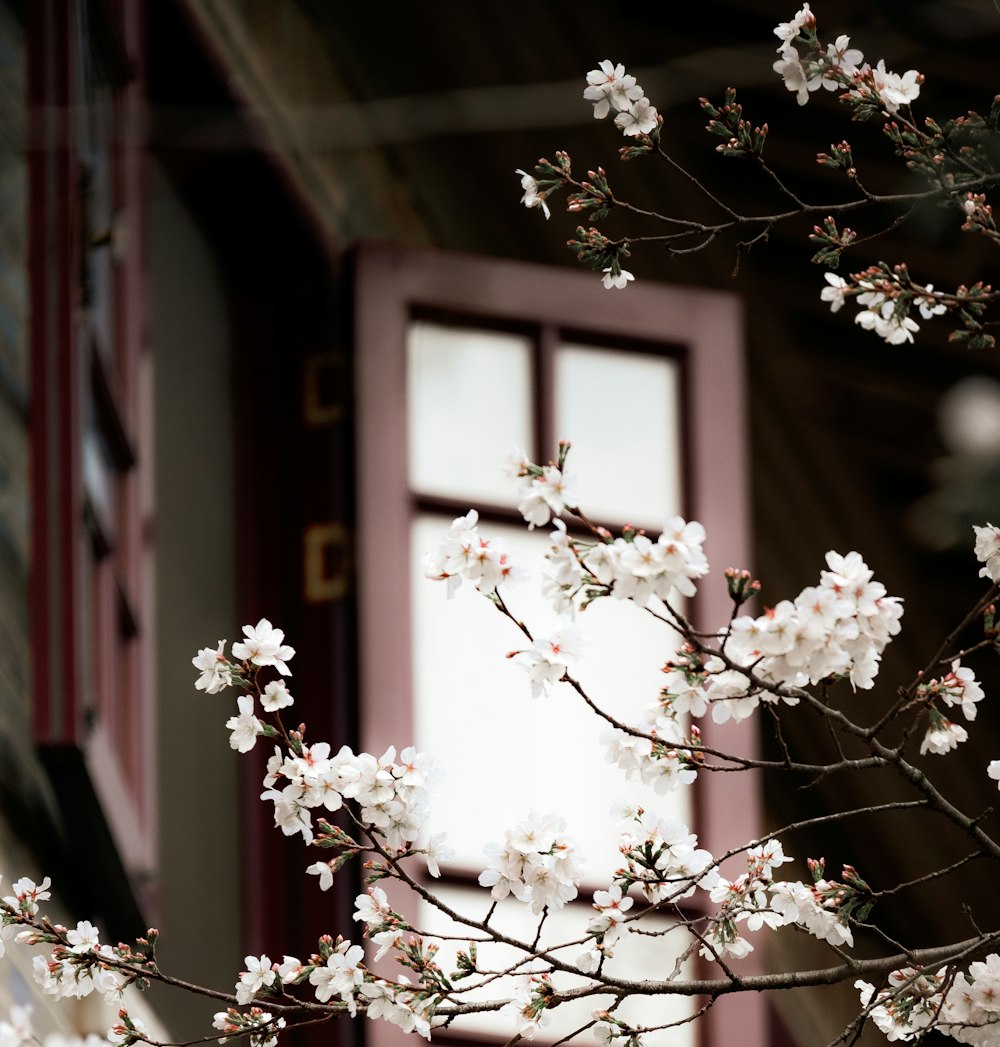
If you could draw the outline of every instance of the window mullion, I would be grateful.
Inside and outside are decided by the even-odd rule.
[[[555,455],[557,442],[563,437],[555,432],[555,362],[556,352],[561,340],[561,333],[555,324],[547,323],[539,327],[535,372],[535,435],[536,439],[535,462],[546,462]]]

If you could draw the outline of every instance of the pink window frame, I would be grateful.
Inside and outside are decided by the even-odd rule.
[[[33,141],[29,159],[31,323],[31,583],[32,738],[69,801],[83,789],[96,799],[135,898],[147,920],[154,918],[157,826],[151,555],[151,404],[149,400],[144,237],[143,39],[142,13],[127,5],[95,13],[90,27],[115,54],[123,83],[113,89],[113,127],[100,158],[108,177],[116,228],[91,228],[82,180],[80,120],[88,101],[81,97],[81,55],[94,44],[80,33],[79,5],[38,0],[28,19],[29,88]],[[86,400],[103,396],[105,422],[133,464],[115,473],[114,547],[102,557],[93,551],[95,529],[87,520],[83,454]],[[104,322],[98,325],[81,305],[83,261],[89,251],[112,252],[111,236],[127,230],[127,244],[104,286]],[[138,626],[138,636],[123,646],[120,607]]]
[[[685,517],[705,524],[714,583],[703,584],[691,608],[695,621],[703,626],[726,622],[732,607],[718,573],[726,566],[749,566],[751,549],[742,307],[737,296],[721,292],[638,282],[623,291],[605,291],[593,274],[465,255],[372,244],[360,247],[356,260],[355,322],[358,483],[359,735],[362,749],[378,754],[391,744],[408,745],[413,736],[409,606],[409,526],[417,503],[407,479],[406,334],[415,313],[482,319],[483,324],[522,324],[540,327],[542,343],[554,343],[562,330],[611,346],[623,339],[662,344],[681,361],[684,402]],[[716,853],[753,837],[760,822],[760,789],[754,777],[703,773],[696,788],[694,821],[701,843]],[[768,1043],[765,1007],[755,994],[740,994],[738,1001],[722,1000],[699,1023],[698,1044],[738,1042],[754,1047]],[[701,725],[706,744],[722,743],[731,750],[754,756],[758,745],[751,720],[721,728],[707,721]],[[378,1029],[373,1041],[380,1046],[395,1043],[392,1034]]]

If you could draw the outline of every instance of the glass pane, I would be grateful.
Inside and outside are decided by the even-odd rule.
[[[442,583],[424,579],[420,563],[425,552],[436,550],[451,520],[430,513],[417,518],[412,529],[413,599],[414,717],[417,747],[429,753],[446,774],[432,802],[431,832],[447,831],[459,865],[477,873],[485,867],[484,844],[498,842],[531,812],[561,814],[586,859],[586,882],[605,886],[620,863],[618,832],[608,813],[615,801],[629,799],[663,815],[690,823],[689,790],[682,789],[661,795],[635,781],[626,781],[623,772],[607,762],[601,738],[608,728],[566,684],[553,684],[547,696],[533,700],[526,671],[505,653],[529,646],[517,628],[465,580],[450,600]],[[605,598],[578,616],[579,629],[590,643],[574,672],[596,704],[621,720],[637,722],[643,709],[655,701],[662,685],[661,667],[676,647],[676,634],[630,603]],[[502,537],[509,552],[538,579],[548,536],[511,526],[480,524],[484,537]],[[555,618],[536,581],[508,587],[503,597],[514,614],[539,636],[550,628]]]
[[[682,487],[679,409],[679,365],[672,359],[639,353],[564,344],[556,353],[555,437],[570,440],[573,446],[569,461],[569,471],[576,476],[581,507],[593,518],[660,527],[668,518],[680,512]]]
[[[472,328],[457,328],[416,320],[408,331],[408,443],[410,487],[419,492],[473,501],[477,499],[506,505],[511,502],[516,490],[503,474],[502,463],[515,444],[530,452],[532,445],[531,343],[527,337]]]
[[[675,960],[691,942],[690,934],[665,917],[644,918],[640,926],[648,932],[662,932],[657,935],[623,934],[602,970],[612,978],[635,980],[664,977],[673,970]],[[657,1027],[692,1016],[694,1009],[692,997],[665,996],[657,998],[633,998],[616,1010],[617,1016],[635,1026]],[[593,914],[589,896],[547,915],[539,945],[550,949],[562,942],[578,942],[586,936],[586,926]],[[540,1030],[538,1038],[551,1043],[591,1023],[593,1010],[610,1006],[614,1002],[611,996],[591,996],[563,1003],[551,1011],[551,1022]],[[499,932],[522,941],[533,941],[539,920],[525,904],[509,899],[499,904],[490,922]],[[434,892],[458,914],[482,921],[492,900],[486,889],[434,885]],[[464,1017],[460,1031],[476,1032],[508,1040],[515,1031],[513,1019],[495,1013]],[[481,932],[464,928],[424,902],[418,928],[423,932],[461,935],[464,931],[481,938]],[[478,961],[484,970],[505,970],[520,958],[519,950],[501,945],[478,946]],[[653,1047],[690,1047],[695,1039],[691,1023],[645,1035],[642,1041]],[[495,1000],[509,997],[521,981],[507,976],[480,990],[471,990],[466,1000]],[[445,971],[455,970],[459,942],[445,941],[436,959]],[[563,990],[587,984],[585,979],[556,972],[552,985]],[[572,964],[584,948],[578,944],[554,952],[557,957]],[[572,1042],[595,1043],[591,1030]],[[693,963],[683,967],[681,977],[694,977]]]

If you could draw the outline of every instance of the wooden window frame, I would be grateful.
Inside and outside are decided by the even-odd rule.
[[[157,812],[151,609],[151,439],[150,361],[146,339],[142,109],[142,19],[133,6],[40,0],[29,9],[29,93],[32,145],[29,155],[31,326],[31,473],[32,535],[30,599],[33,739],[52,780],[71,846],[83,846],[92,859],[80,870],[81,890],[120,924],[110,934],[141,933],[155,914]],[[99,440],[111,513],[105,511],[87,478],[86,439]],[[91,93],[101,95],[103,124],[88,123]]]
[[[437,507],[410,491],[407,472],[406,336],[410,319],[432,317],[477,318],[486,326],[530,325],[540,329],[543,355],[561,340],[580,340],[601,346],[660,344],[682,366],[684,485],[683,516],[705,524],[713,574],[691,603],[692,617],[703,626],[727,621],[732,607],[719,573],[724,567],[748,565],[750,552],[749,478],[741,306],[735,295],[641,282],[622,291],[603,289],[594,274],[377,244],[361,246],[356,257],[355,319],[358,462],[358,517],[359,711],[361,747],[378,754],[391,744],[408,744],[413,737],[411,664],[410,651],[409,526],[415,512]],[[696,787],[693,824],[703,845],[717,853],[739,840],[752,838],[760,821],[759,786],[753,777],[702,774]],[[752,1045],[767,1043],[765,1006],[754,994],[743,994],[737,1006],[716,1006],[699,1023],[698,1043],[709,1044],[735,1040]],[[706,745],[720,741],[731,750],[753,755],[758,747],[752,720],[737,724],[701,723]],[[556,433],[538,432],[539,447],[554,452]],[[552,381],[543,364],[541,384]],[[392,1042],[379,1031],[377,1043]]]

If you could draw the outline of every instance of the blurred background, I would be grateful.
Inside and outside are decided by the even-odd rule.
[[[348,928],[358,872],[342,875],[329,895],[304,882],[302,844],[277,838],[257,797],[265,754],[238,763],[222,728],[232,702],[194,692],[190,657],[266,615],[297,649],[293,692],[310,738],[369,748],[391,721],[429,738],[447,708],[420,704],[444,655],[429,657],[412,618],[429,621],[409,586],[412,536],[484,499],[497,526],[514,521],[500,494],[461,470],[519,439],[542,461],[563,435],[587,443],[612,474],[634,467],[601,519],[659,527],[671,513],[708,518],[763,582],[765,606],[816,582],[826,549],[860,549],[889,592],[906,600],[903,633],[887,652],[880,692],[840,696],[861,717],[892,698],[978,595],[971,524],[1000,519],[1000,356],[947,343],[948,324],[924,323],[914,345],[888,346],[821,302],[822,272],[809,264],[811,219],[782,222],[749,250],[724,239],[682,258],[639,244],[627,264],[639,281],[619,293],[576,266],[564,243],[578,223],[554,198],[551,220],[521,207],[518,170],[565,148],[579,173],[602,164],[617,195],[641,207],[712,221],[719,212],[687,176],[652,160],[619,162],[620,135],[582,99],[585,74],[604,58],[623,62],[664,116],[663,144],[681,167],[732,207],[766,215],[785,205],[763,174],[716,153],[696,99],[736,87],[750,122],[770,124],[767,160],[803,200],[838,202],[852,193],[841,176],[817,167],[815,154],[848,137],[869,190],[918,190],[875,124],[850,125],[834,95],[819,91],[800,109],[774,73],[774,26],[796,12],[771,0],[644,8],[614,3],[340,4],[327,0],[0,0],[0,810],[2,871],[53,875],[67,919],[94,917],[111,941],[161,926],[163,968],[228,990],[247,952],[308,955],[319,929]],[[847,33],[868,59],[926,75],[917,111],[942,119],[992,104],[1000,14],[994,0],[820,1],[813,5],[823,39]],[[897,228],[896,207],[851,218],[861,235],[893,228],[852,252],[844,268],[905,259],[915,279],[944,289],[993,278],[989,242],[963,233],[953,210],[926,206]],[[876,888],[915,877],[964,853],[961,840],[904,818],[855,821],[785,850],[855,864]],[[831,806],[907,796],[877,776],[776,782],[728,801],[700,783],[685,816],[724,828],[729,804],[748,835]],[[740,1028],[744,1043],[826,1043],[842,1026],[851,991],[837,1004],[806,994],[738,1005],[663,1042],[711,1045]],[[881,913],[893,935],[916,947],[967,935],[964,919],[994,927],[993,873],[975,865],[935,897],[939,885],[887,901]],[[984,818],[994,799],[982,769],[1000,754],[1000,718],[988,697],[964,752],[920,761],[943,768],[949,798]],[[0,993],[8,1003],[34,1001],[41,1026],[90,1027],[90,1013],[59,1019],[44,1009],[25,967],[5,966]],[[203,1035],[213,1006],[153,998],[171,1036]],[[805,715],[784,716],[784,739],[809,757],[829,756],[828,742]],[[789,931],[775,939],[768,963],[829,962]],[[322,1031],[345,1043],[373,1034],[358,1021]],[[609,235],[656,232],[614,213]],[[990,696],[999,681],[988,665],[979,669]]]

